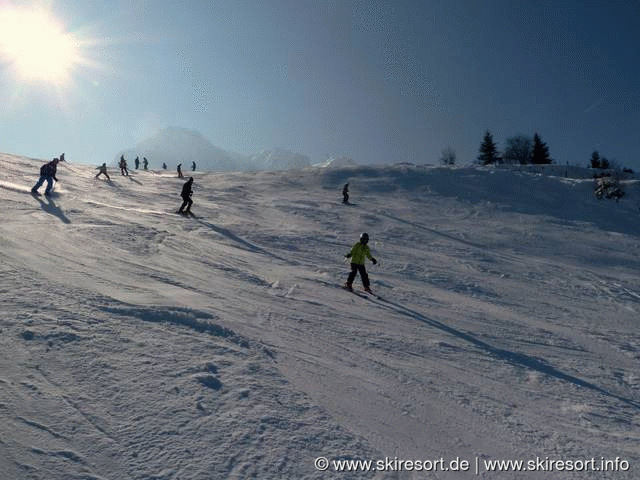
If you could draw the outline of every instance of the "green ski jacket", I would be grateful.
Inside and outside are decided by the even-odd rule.
[[[370,250],[368,245],[362,244],[361,242],[357,242],[352,248],[347,257],[351,258],[351,263],[360,265],[364,265],[365,261],[365,257],[373,261]]]

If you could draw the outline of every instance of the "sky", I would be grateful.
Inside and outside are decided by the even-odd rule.
[[[118,0],[0,1],[0,152],[47,159],[65,152],[67,161],[100,165],[169,125],[198,131],[219,148],[249,155],[275,146],[308,155],[316,163],[329,157],[348,156],[360,164],[438,163],[442,151],[450,145],[461,164],[475,161],[485,131],[489,129],[501,150],[509,136],[539,134],[556,162],[586,165],[594,149],[623,166],[640,169],[640,0],[419,0],[369,1],[305,0]]]

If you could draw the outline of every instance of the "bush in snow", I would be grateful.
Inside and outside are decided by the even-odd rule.
[[[604,177],[596,178],[594,182],[594,193],[598,199],[615,199],[617,203],[625,194],[624,190],[617,177],[608,176]]]

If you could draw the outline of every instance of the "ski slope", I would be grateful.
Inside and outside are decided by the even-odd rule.
[[[182,183],[173,172],[133,171],[129,178],[110,170],[112,182],[95,178],[95,165],[59,164],[57,195],[51,198],[28,195],[42,161],[6,154],[0,155],[3,177],[0,187],[0,469],[5,479],[469,479],[637,479],[640,474],[640,186],[633,180],[626,182],[627,196],[619,203],[595,200],[590,179],[507,169],[362,167],[234,174],[194,173],[194,219],[176,215]],[[376,297],[361,297],[340,289],[350,268],[344,256],[363,230],[370,234],[372,252],[380,264],[367,266]],[[335,472],[334,460],[390,460],[469,462],[469,471],[399,469],[393,462],[378,471]],[[526,471],[489,472],[485,466],[491,460],[545,461]],[[596,472],[586,468],[609,460],[622,469]],[[341,205],[341,186],[349,181],[352,206]],[[583,472],[558,468],[559,461],[583,462]],[[331,462],[326,472],[315,467],[319,456]]]

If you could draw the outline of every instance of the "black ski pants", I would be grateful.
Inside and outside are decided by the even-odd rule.
[[[357,274],[359,273],[362,280],[363,285],[365,288],[369,288],[370,284],[368,275],[365,268],[365,264],[359,264],[351,263],[351,271],[348,277],[347,282],[348,285],[352,285],[353,282]]]
[[[178,211],[181,212],[185,209],[186,206],[186,211],[189,212],[193,202],[190,197],[183,197],[183,203]]]

